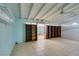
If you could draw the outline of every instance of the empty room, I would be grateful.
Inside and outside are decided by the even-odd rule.
[[[79,56],[79,3],[0,3],[0,56]]]

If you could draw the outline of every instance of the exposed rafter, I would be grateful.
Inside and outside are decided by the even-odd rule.
[[[38,11],[34,17],[35,19],[36,17],[40,12],[42,9],[46,4],[45,2]]]
[[[39,22],[40,21],[41,22],[41,21],[44,22],[45,20],[48,20],[46,22],[50,22],[50,19],[52,21],[54,20],[55,21],[59,22],[59,19],[61,21],[65,20],[64,18],[66,18],[66,17],[74,17],[74,16],[79,14],[79,4],[74,4],[74,3],[53,3],[53,4],[47,4],[47,3],[46,4],[45,3],[30,3],[23,6],[22,7],[26,9],[24,10],[24,16],[27,16],[27,17],[30,20],[30,19],[34,21],[38,21]],[[70,14],[66,14],[66,12]],[[63,13],[62,16],[61,13]],[[28,5],[26,6],[26,5]],[[45,9],[47,9],[45,10]],[[52,22],[52,23],[54,23]],[[28,7],[27,7],[28,6]],[[70,13],[69,12],[70,12]],[[71,14],[72,14],[72,15]],[[70,15],[71,15],[71,16]],[[62,19],[62,20],[61,20]]]
[[[44,15],[39,18],[41,18],[45,16],[45,15],[49,13],[49,11],[50,11],[58,4],[56,4],[52,5],[52,7],[44,14],[42,14]]]
[[[30,7],[27,18],[28,19],[30,15],[31,11],[33,7],[33,2],[30,6]]]
[[[61,8],[63,8],[67,6],[68,5],[70,4],[66,3],[64,4],[59,6],[58,9],[57,9],[52,13],[48,16],[44,18],[46,18],[53,16],[51,15],[55,15],[53,14],[61,10]]]

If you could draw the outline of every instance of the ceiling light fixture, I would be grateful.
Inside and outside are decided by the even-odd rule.
[[[77,25],[77,23],[72,23],[72,25]]]

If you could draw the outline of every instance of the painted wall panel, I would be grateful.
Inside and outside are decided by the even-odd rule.
[[[11,4],[7,3],[9,4],[5,3],[6,4],[2,3],[4,4],[0,4],[1,5],[9,7],[12,11],[12,12],[15,17],[16,18],[12,20],[14,20],[14,23],[11,24],[3,23],[0,22],[0,57],[1,55],[4,56],[5,55],[6,56],[11,54],[12,50],[14,47],[16,42],[20,43],[24,41],[25,37],[25,33],[24,35],[25,31],[24,33],[25,29],[24,27],[25,25],[24,21],[25,23],[24,19],[19,19],[20,15],[20,11],[19,13],[20,9],[19,11],[19,5],[15,3],[14,4],[10,3]]]
[[[74,40],[79,40],[79,25],[75,26],[62,26],[62,33],[61,31],[62,35],[62,39],[63,38]]]
[[[3,55],[1,56],[6,55],[10,55],[13,48],[15,44],[15,39],[13,37],[13,25],[6,24],[2,23],[0,23],[0,56]]]
[[[16,19],[15,24],[15,34],[16,32],[15,36],[16,34],[16,39],[17,43],[20,43],[25,41],[25,20],[23,19],[18,19],[20,18]]]

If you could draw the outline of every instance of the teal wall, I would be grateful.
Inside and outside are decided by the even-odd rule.
[[[0,55],[10,55],[11,52],[15,44],[15,39],[14,38],[15,36],[13,34],[13,25],[11,24],[12,25],[1,23],[0,24]]]
[[[15,22],[10,24],[1,23],[0,21],[0,55],[5,56],[10,55],[12,51],[12,50],[14,47],[16,42],[19,43],[23,42],[25,38],[25,31],[24,33],[25,29],[24,25],[25,27],[25,23],[24,19],[21,19],[20,16],[19,4],[13,4],[9,3],[11,4],[0,4],[1,5],[3,5],[9,7],[15,17],[13,20]]]
[[[18,19],[20,18],[16,19],[15,24],[15,31],[16,35],[15,33],[16,38],[16,42],[19,43],[26,41],[25,40],[25,23],[24,19]]]

